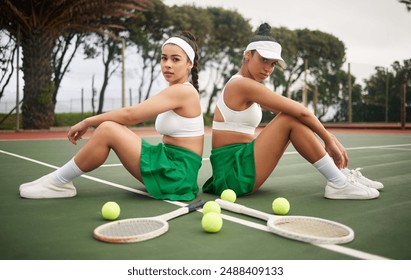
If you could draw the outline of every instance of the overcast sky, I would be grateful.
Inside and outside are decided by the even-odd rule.
[[[274,27],[284,26],[292,30],[306,28],[329,33],[335,36],[343,42],[346,48],[346,57],[351,66],[351,73],[360,81],[373,73],[375,66],[390,67],[393,62],[411,59],[411,12],[407,11],[405,5],[394,0],[255,0],[163,0],[167,6],[193,4],[200,7],[213,6],[237,11],[250,21],[255,30],[262,22],[267,22]],[[81,52],[79,52],[70,66],[70,71],[64,78],[58,97],[58,106],[63,106],[64,110],[73,106],[66,100],[79,99],[83,88],[85,97],[89,98],[91,94],[91,80],[94,73],[95,77],[95,87],[100,90],[103,68],[101,59],[89,60],[85,61]],[[127,99],[130,87],[134,95],[137,91],[137,86],[134,81],[135,70],[133,56],[129,54],[126,58],[126,77]],[[0,101],[0,112],[8,111],[15,106],[15,81],[14,79],[6,89],[6,95]],[[121,99],[121,75],[119,70],[111,80],[106,94],[107,98]],[[117,107],[118,103],[110,105],[113,101],[107,100],[104,108],[108,110]],[[86,105],[91,105],[88,100]]]
[[[405,5],[400,3],[396,0],[203,0],[199,1],[189,0],[164,0],[167,5],[173,5],[194,4],[199,7],[210,6],[220,7],[237,11],[250,21],[255,30],[261,23],[266,22],[275,27],[283,26],[293,30],[305,28],[312,30],[319,30],[334,35],[346,45],[347,62],[388,67],[396,60],[402,61],[411,58],[411,12],[407,11]]]

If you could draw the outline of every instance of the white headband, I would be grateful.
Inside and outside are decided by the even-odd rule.
[[[194,64],[195,52],[193,48],[184,40],[178,37],[171,37],[163,44],[162,48],[167,44],[174,44],[180,47],[185,52],[192,63],[193,64]]]
[[[272,41],[254,41],[256,42],[251,42],[247,47],[245,51],[254,50],[255,50],[263,57],[269,59],[275,59],[279,61],[280,66],[281,66],[284,70],[287,66],[282,57],[281,56],[281,52],[282,48],[281,45],[276,42]]]

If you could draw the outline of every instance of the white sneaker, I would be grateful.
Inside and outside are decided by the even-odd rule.
[[[32,182],[26,183],[21,185],[19,189],[21,197],[26,198],[32,199],[55,198],[63,198],[72,197],[76,196],[76,189],[71,182],[64,184],[57,184],[54,182],[49,174],[42,177]]]
[[[373,188],[378,190],[384,188],[384,185],[380,182],[371,180],[362,175],[363,174],[359,171],[363,168],[350,169],[346,168],[341,170],[347,177],[351,174],[352,175],[353,175],[356,180],[360,183],[368,187]]]
[[[349,175],[345,184],[343,187],[339,187],[331,182],[327,182],[327,184],[325,188],[325,192],[324,197],[330,199],[359,199],[357,200],[373,199],[379,197],[379,191],[373,188],[368,187],[361,184],[361,183],[357,182],[353,175]]]
[[[34,181],[29,182],[21,184],[19,188],[19,192],[20,191],[24,188],[35,185],[41,183],[42,180],[44,180],[44,177],[51,175],[49,174],[47,175],[46,175]]]

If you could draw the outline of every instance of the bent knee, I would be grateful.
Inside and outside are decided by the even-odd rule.
[[[273,121],[278,122],[290,124],[294,123],[298,123],[299,121],[294,117],[285,113],[281,112],[273,119]]]
[[[269,125],[273,125],[272,126],[277,128],[281,127],[285,129],[289,129],[289,130],[297,128],[308,127],[298,119],[296,117],[289,115],[285,113],[279,113],[270,123]]]
[[[96,132],[101,133],[111,133],[118,130],[123,128],[124,126],[115,122],[111,121],[104,121],[96,128]]]

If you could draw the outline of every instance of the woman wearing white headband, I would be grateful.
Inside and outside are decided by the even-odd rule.
[[[281,46],[270,36],[271,28],[268,24],[262,24],[244,52],[243,63],[238,73],[229,80],[218,99],[214,116],[212,138],[212,152],[210,159],[213,169],[213,176],[203,185],[203,191],[219,195],[226,189],[233,189],[239,196],[244,195],[257,191],[267,179],[275,168],[290,142],[300,154],[318,170],[327,180],[324,197],[331,199],[373,199],[379,196],[379,189],[383,187],[381,183],[367,179],[357,171],[347,169],[348,156],[345,149],[333,134],[328,132],[317,118],[306,108],[299,103],[275,93],[260,83],[270,76],[277,65],[284,69],[286,64],[281,56]],[[262,117],[261,107],[278,115],[255,137],[255,129],[260,124]],[[325,146],[319,141],[316,134],[324,141]]]
[[[161,64],[162,74],[170,86],[143,102],[135,105],[88,118],[71,127],[68,133],[68,140],[76,145],[90,127],[97,127],[89,140],[68,163],[55,171],[34,181],[20,185],[20,196],[32,199],[74,197],[77,193],[72,181],[86,172],[90,172],[104,163],[112,149],[115,152],[123,165],[132,175],[144,184],[148,192],[156,199],[183,200],[192,200],[198,192],[197,176],[202,163],[204,132],[204,125],[198,89],[198,47],[194,36],[188,32],[184,32],[179,36],[172,37],[162,45]],[[162,143],[155,145],[149,144],[138,135],[126,127],[147,121],[157,116],[155,125],[158,132],[163,135]],[[192,84],[188,82],[191,73]]]

